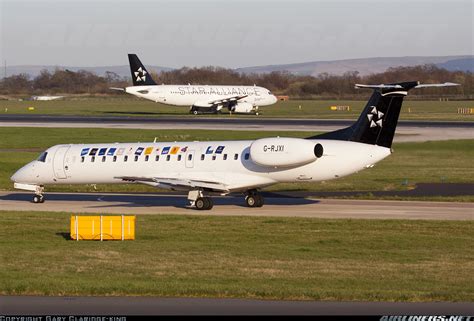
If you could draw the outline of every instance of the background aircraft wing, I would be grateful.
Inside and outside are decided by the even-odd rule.
[[[249,95],[235,95],[237,96],[233,96],[216,100],[211,101],[210,100],[209,105],[214,106],[218,105],[224,107],[231,107],[237,103],[238,101],[239,100],[244,98],[248,96]]]
[[[167,187],[171,189],[184,189],[188,190],[195,189],[202,189],[208,191],[218,192],[223,193],[227,193],[230,191],[225,184],[218,182],[193,179],[179,178],[171,178],[149,177],[120,176],[114,178],[120,179],[127,182],[131,182],[145,184],[147,185]]]

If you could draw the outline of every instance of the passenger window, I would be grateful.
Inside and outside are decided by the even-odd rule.
[[[212,160],[216,160],[216,155],[213,155],[212,158]]]
[[[205,158],[205,155],[203,153],[201,156],[201,157],[202,162]]]
[[[138,160],[138,156],[137,154],[134,158],[134,161],[137,162]]]
[[[92,156],[91,158],[91,162],[95,162],[95,156]]]
[[[145,158],[146,163],[149,159],[149,155],[146,155]]]
[[[237,160],[238,158],[238,154],[236,154],[238,153],[234,154],[234,160]]]
[[[81,159],[82,164],[85,160],[85,157],[83,155],[81,158]]]
[[[103,156],[102,158],[102,162],[105,162],[106,160],[106,156]]]
[[[223,160],[227,160],[227,154],[224,154],[223,156]]]
[[[156,154],[155,161],[159,161],[159,155],[157,155]]]
[[[128,155],[125,155],[124,158],[124,162],[127,162],[128,160]]]
[[[167,154],[166,161],[170,161],[170,157],[172,156],[168,155]]]
[[[246,153],[244,156],[245,160],[248,160],[249,158],[249,153]]]
[[[177,160],[180,161],[181,161],[182,155],[178,155],[178,156]]]
[[[117,158],[117,156],[113,156],[113,162],[116,162]]]

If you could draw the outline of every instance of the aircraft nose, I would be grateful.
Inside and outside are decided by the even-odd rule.
[[[276,103],[278,100],[276,96],[274,95],[272,95],[271,102],[272,100],[272,104]]]
[[[22,175],[22,169],[18,170],[10,177],[10,179],[11,181],[16,183],[20,182]]]
[[[12,175],[10,179],[14,182],[17,183],[30,183],[30,182],[32,178],[32,168],[31,164],[28,164],[18,170]]]

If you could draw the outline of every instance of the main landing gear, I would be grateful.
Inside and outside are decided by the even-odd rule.
[[[195,206],[197,210],[208,210],[212,209],[213,205],[213,203],[212,198],[208,197],[199,197],[195,202]]]
[[[212,198],[204,196],[203,192],[200,190],[193,190],[188,192],[188,201],[189,199],[191,203],[190,205],[195,207],[198,210],[209,210],[213,208],[213,203]]]
[[[194,207],[198,210],[209,210],[213,208],[213,201],[211,197],[204,196],[203,191],[199,190],[193,190],[188,192],[188,199],[190,202],[190,206]],[[256,190],[250,190],[245,193],[245,201],[247,206],[253,208],[258,207],[262,207],[264,204],[264,200],[263,196],[259,194]]]
[[[245,197],[245,201],[247,206],[250,207],[262,207],[264,204],[264,200],[263,196],[259,194],[256,190],[252,190],[248,191]]]

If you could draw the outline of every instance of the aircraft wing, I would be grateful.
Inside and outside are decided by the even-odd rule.
[[[195,179],[177,178],[146,177],[121,176],[114,178],[120,179],[126,182],[140,183],[142,184],[167,187],[171,189],[185,189],[189,190],[196,189],[202,189],[208,191],[218,192],[222,193],[226,193],[230,192],[226,185],[219,182],[200,180]]]
[[[235,95],[237,96],[233,96],[221,99],[215,100],[208,102],[210,106],[221,105],[224,107],[228,107],[236,103],[237,103],[237,101],[244,98],[248,96],[249,95]]]

